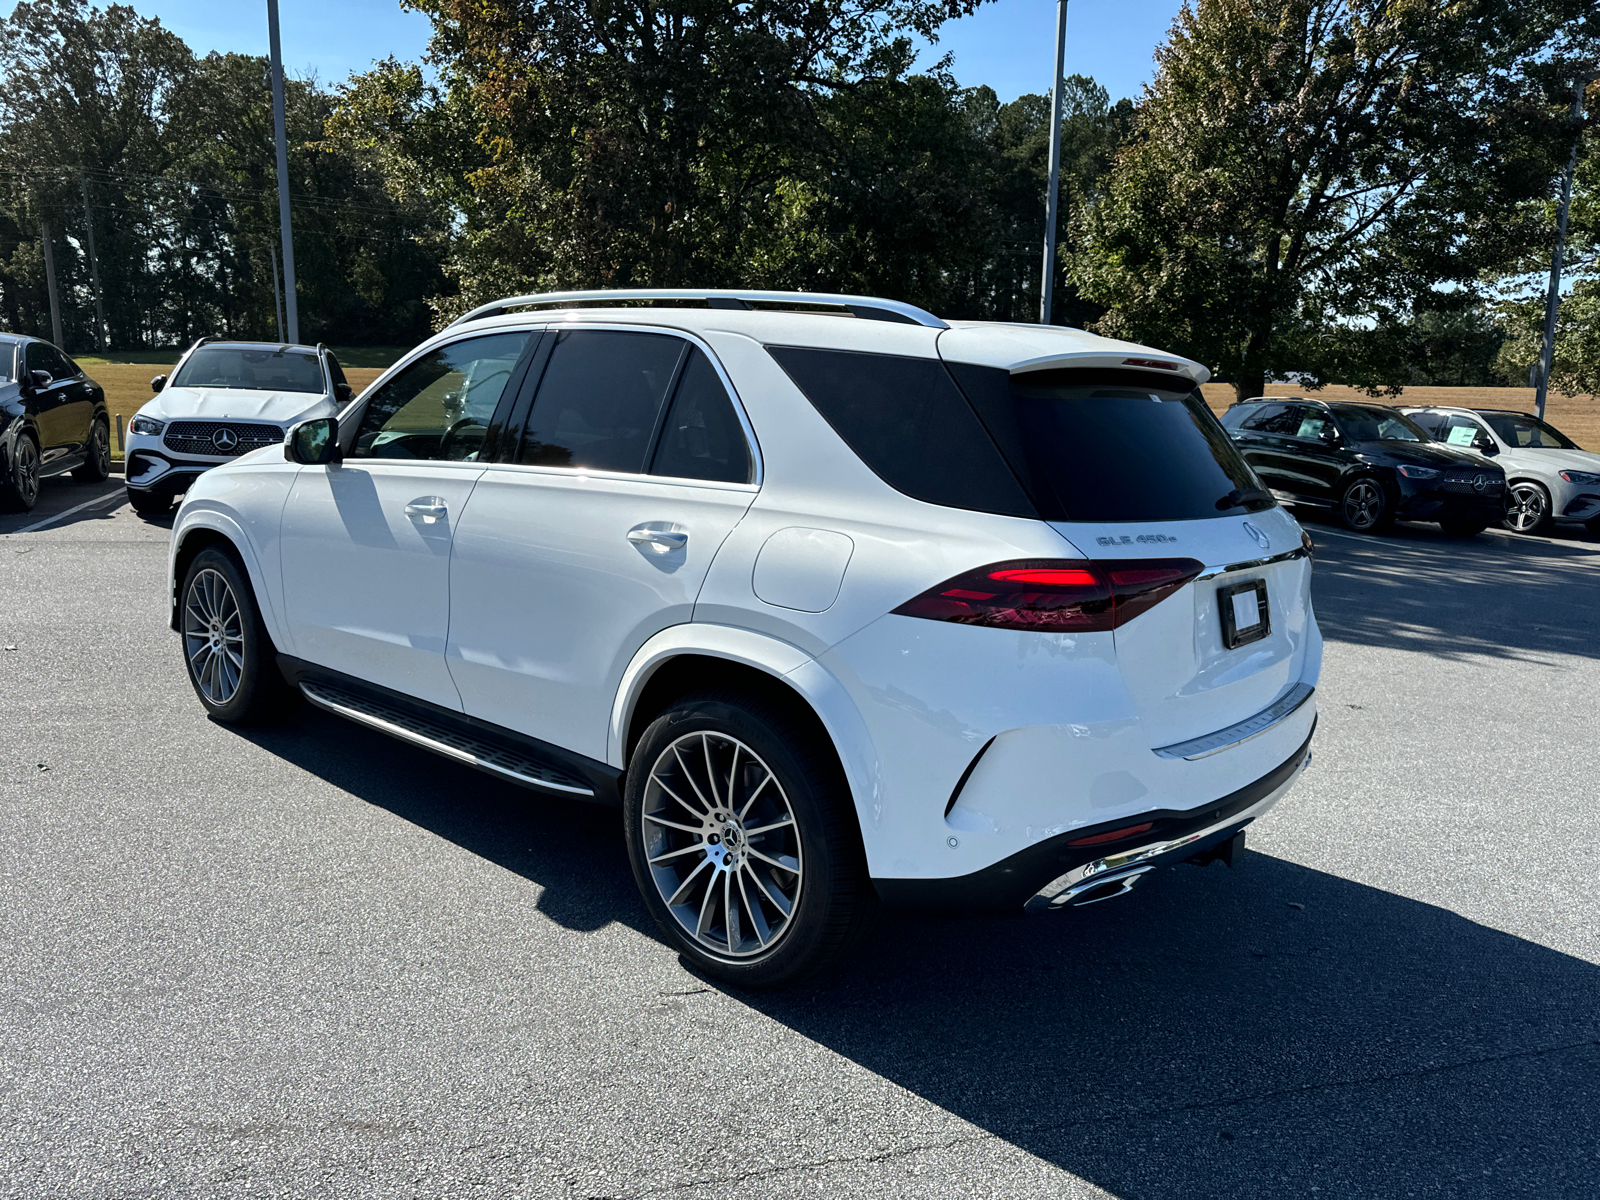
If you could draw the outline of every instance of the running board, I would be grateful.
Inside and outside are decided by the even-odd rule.
[[[308,680],[300,683],[300,690],[310,702],[323,709],[492,774],[523,784],[567,795],[595,798],[594,789],[579,777],[387,703],[322,682]]]

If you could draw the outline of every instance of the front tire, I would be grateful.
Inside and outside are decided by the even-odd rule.
[[[1508,488],[1504,521],[1505,527],[1511,531],[1533,535],[1542,535],[1548,533],[1553,524],[1549,494],[1542,485],[1531,481],[1520,481]]]
[[[210,717],[228,724],[260,724],[283,715],[292,694],[275,663],[275,650],[266,631],[245,572],[232,555],[214,546],[201,551],[190,565],[182,588],[179,620],[187,672],[196,694]]]
[[[8,468],[0,482],[0,509],[15,512],[30,512],[37,503],[40,487],[39,471],[40,467],[39,451],[31,436],[25,433],[18,433],[9,461]]]
[[[173,507],[174,497],[137,492],[130,488],[127,492],[127,500],[132,510],[142,516],[151,517],[165,516]]]
[[[1488,526],[1488,522],[1482,519],[1468,518],[1441,520],[1440,525],[1444,533],[1449,536],[1462,538],[1473,537],[1483,532]]]
[[[877,902],[868,880],[854,810],[838,761],[821,733],[780,706],[735,693],[706,692],[681,699],[648,727],[631,756],[625,793],[624,826],[634,876],[648,907],[671,943],[700,972],[738,986],[766,989],[796,982],[835,963],[868,930]]]
[[[86,448],[86,458],[84,463],[73,471],[74,478],[81,482],[98,483],[108,479],[110,472],[110,448],[109,427],[107,422],[97,418],[92,421]]]
[[[1357,532],[1379,532],[1389,527],[1394,519],[1392,503],[1381,482],[1372,476],[1361,476],[1348,483],[1341,494],[1338,511],[1341,520],[1347,528]]]

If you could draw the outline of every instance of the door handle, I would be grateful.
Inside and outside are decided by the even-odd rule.
[[[628,531],[627,537],[630,542],[639,546],[650,546],[654,552],[662,554],[682,549],[687,545],[688,533],[637,527]]]
[[[447,516],[448,510],[446,503],[440,497],[425,497],[406,504],[404,511],[408,517],[421,517],[424,523],[431,524]]]

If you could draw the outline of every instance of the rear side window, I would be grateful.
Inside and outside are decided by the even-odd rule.
[[[1141,372],[1086,369],[1054,369],[1012,374],[1000,369],[952,364],[950,369],[1013,464],[1046,519],[1079,522],[1164,521],[1211,518],[1274,506],[1197,389],[1172,376]]]
[[[1250,405],[1242,410],[1236,409],[1224,416],[1223,423],[1227,428],[1237,428],[1256,433],[1283,436],[1296,436],[1300,417],[1292,406],[1285,404]]]
[[[664,399],[689,344],[670,335],[614,330],[568,330],[558,334],[533,403],[517,461],[523,464],[641,473]]]
[[[768,346],[769,353],[852,450],[886,484],[915,499],[949,507],[1025,517],[1038,515],[1011,469],[939,360],[814,348]]]
[[[691,348],[666,418],[650,469],[655,475],[720,482],[749,483],[751,473],[751,461],[745,433],[719,376],[704,353],[697,348]]]

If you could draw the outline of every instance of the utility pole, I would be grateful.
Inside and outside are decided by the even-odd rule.
[[[1536,367],[1536,416],[1544,419],[1549,379],[1552,366],[1555,332],[1560,299],[1559,290],[1563,265],[1571,195],[1575,169],[1582,141],[1585,91],[1591,77],[1581,75],[1576,78],[1573,114],[1576,127],[1573,145],[1564,176],[1558,211],[1557,232],[1547,296],[1547,305],[1539,361]]]
[[[283,294],[288,341],[299,342],[295,272],[291,225],[284,100],[284,82],[280,42],[277,0],[267,0],[271,65],[272,98],[276,146],[283,272]]]
[[[280,291],[278,261],[275,246],[270,255],[274,290],[274,313],[278,342],[284,342],[284,325]]]
[[[53,247],[49,221],[41,218],[40,227],[54,342],[59,349],[65,350],[61,314],[53,256]]]
[[[1059,206],[1059,183],[1064,92],[1063,86],[1068,0],[1058,0],[1054,83],[1052,91],[1052,110],[1049,155],[1049,177],[1046,201],[1046,214],[1040,309],[1040,324],[1049,324],[1051,320]]]
[[[86,175],[80,167],[80,186],[83,204],[91,279],[94,293],[96,316],[94,335],[94,349],[109,347],[109,333],[106,324],[102,293],[98,271],[92,214],[89,202]]]

